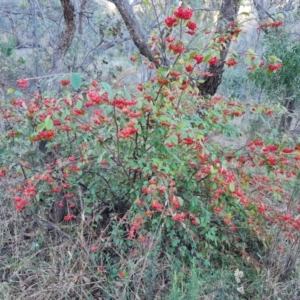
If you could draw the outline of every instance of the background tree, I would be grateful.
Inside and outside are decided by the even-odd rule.
[[[155,62],[154,55],[148,44],[148,40],[151,30],[155,29],[160,30],[162,47],[164,42],[163,40],[166,35],[166,29],[163,23],[166,14],[170,9],[172,2],[167,2],[159,4],[148,3],[147,14],[150,10],[152,23],[146,28],[140,25],[146,17],[133,8],[140,4],[134,2],[130,4],[126,1],[112,1],[116,6],[128,31],[127,35],[117,17],[110,18],[113,14],[106,8],[108,15],[97,13],[98,3],[91,1],[58,1],[50,6],[44,5],[35,0],[28,3],[24,2],[16,4],[9,2],[4,3],[2,13],[4,17],[2,20],[12,37],[16,39],[16,46],[12,45],[11,50],[16,49],[19,54],[21,49],[27,49],[31,51],[31,58],[34,62],[35,68],[35,75],[45,75],[51,73],[59,73],[67,68],[71,71],[85,70],[92,65],[95,72],[101,72],[94,62],[95,54],[100,53],[118,45],[131,38],[141,55],[147,57],[151,62]],[[205,80],[201,85],[201,93],[211,95],[215,93],[221,81],[225,61],[230,45],[230,39],[227,39],[220,52],[220,60],[218,64],[209,67],[207,71],[213,75]],[[222,2],[218,17],[217,34],[226,30],[227,23],[236,19],[238,11],[238,1],[227,1]],[[209,8],[198,7],[197,11],[215,13],[217,8]],[[29,28],[24,36],[20,28]],[[79,53],[74,54],[74,48],[81,49]],[[108,17],[112,20],[107,27]],[[25,15],[22,20],[16,17]],[[99,20],[96,14],[101,15]],[[58,24],[56,20],[62,20]],[[99,5],[104,6],[104,2]]]

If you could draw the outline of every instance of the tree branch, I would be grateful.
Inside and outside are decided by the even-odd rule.
[[[78,34],[82,34],[83,30],[83,22],[84,10],[86,5],[88,1],[89,0],[84,0],[81,2],[79,14],[78,25]]]
[[[117,38],[111,41],[104,41],[102,38],[100,41],[97,45],[88,51],[85,56],[81,63],[76,67],[78,68],[83,68],[84,63],[87,61],[92,52],[96,50],[105,51],[118,45],[126,41],[131,39],[131,37],[130,36],[127,36],[123,37]]]
[[[285,6],[283,8],[284,11],[289,11],[294,9],[293,5],[294,1],[295,0],[289,0]]]
[[[127,0],[108,0],[111,2],[116,5],[117,8],[127,28],[134,43],[138,49],[141,54],[147,58],[152,62],[155,63],[155,59],[153,54],[149,46],[148,45],[146,36],[141,27],[130,5]]]
[[[260,4],[258,0],[253,0],[253,3],[258,13],[259,19],[262,21],[264,18],[269,17],[273,19],[272,17],[265,8],[266,7],[263,7],[261,3]]]
[[[205,11],[218,11],[221,9],[219,8],[208,8],[201,7],[197,8],[194,8],[194,11],[202,11],[200,10]]]

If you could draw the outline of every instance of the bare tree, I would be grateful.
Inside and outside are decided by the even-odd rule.
[[[119,16],[109,10],[105,2],[90,0],[72,0],[46,1],[31,0],[18,5],[16,0],[11,1],[3,0],[0,9],[0,34],[2,43],[0,47],[0,58],[3,62],[0,66],[2,74],[2,80],[8,87],[13,85],[15,80],[20,77],[36,77],[65,72],[67,70],[73,72],[80,70],[86,73],[89,69],[101,76],[100,66],[96,61],[100,56],[104,56],[106,51],[131,39]]]

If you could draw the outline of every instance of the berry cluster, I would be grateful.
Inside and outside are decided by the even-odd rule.
[[[167,27],[173,27],[177,25],[177,19],[173,17],[168,17],[165,19],[165,23]]]
[[[269,27],[276,28],[274,27],[278,27],[282,25],[283,25],[283,21],[282,20],[278,20],[273,22],[268,23],[260,24],[257,29],[265,29]]]
[[[186,23],[187,29],[188,27],[187,34],[194,35],[196,32],[197,28],[197,24],[194,22],[190,21],[191,17],[193,16],[193,12],[194,12],[192,8],[184,8],[181,6],[174,11],[174,16],[176,17],[166,17],[165,22],[166,26],[170,28],[177,26],[179,24],[179,20],[190,20]]]
[[[267,66],[267,69],[270,71],[275,71],[281,68],[282,67],[282,63],[273,63],[275,64],[271,64]]]
[[[187,20],[191,19],[191,18],[193,14],[193,9],[191,8],[186,8],[186,9],[181,6],[179,7],[174,11],[174,15],[178,18],[183,20]]]
[[[235,66],[237,63],[237,62],[234,57],[230,57],[227,61],[227,62],[224,63],[229,67]]]
[[[26,79],[21,79],[16,81],[19,87],[23,89],[24,89],[28,88],[29,84],[28,80]]]

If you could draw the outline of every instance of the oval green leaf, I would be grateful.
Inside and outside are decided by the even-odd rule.
[[[81,79],[81,75],[78,73],[73,73],[70,78],[71,84],[74,89],[77,90],[80,88],[82,82]]]

